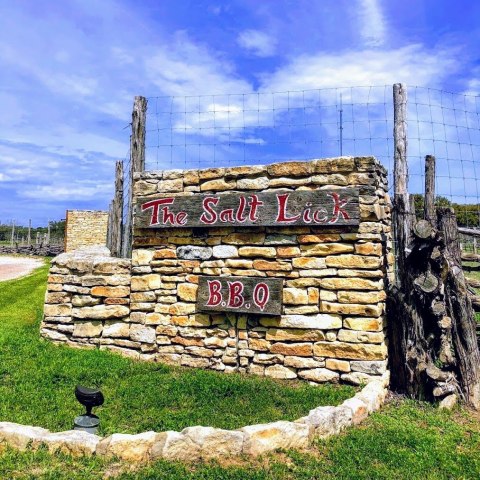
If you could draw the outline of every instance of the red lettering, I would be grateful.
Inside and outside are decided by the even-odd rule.
[[[203,207],[204,211],[200,217],[200,222],[211,225],[216,223],[218,218],[217,214],[210,206],[210,204],[217,205],[220,199],[216,197],[205,197],[203,201]]]
[[[306,208],[303,213],[303,221],[306,223],[312,223],[313,220],[311,216],[311,210],[310,208]],[[311,207],[312,204],[307,202],[306,207]]]
[[[186,212],[182,211],[177,214],[176,219],[177,224],[182,225],[182,226],[186,224],[188,216],[188,215]]]
[[[244,298],[242,294],[244,289],[244,285],[239,281],[232,282],[227,282],[229,289],[229,294],[228,307],[235,308],[239,308],[243,306],[244,302]]]
[[[249,198],[252,200],[248,204],[250,207],[249,217],[250,221],[255,222],[258,220],[258,216],[256,215],[258,207],[263,205],[264,203],[258,200],[258,199],[257,195],[253,195]]]
[[[350,199],[340,199],[339,193],[329,193],[328,195],[332,197],[334,202],[333,213],[332,217],[328,223],[336,223],[340,217],[340,215],[346,220],[350,219],[349,214],[342,208],[348,203]]]
[[[159,209],[160,205],[168,205],[173,204],[175,198],[170,197],[150,201],[142,204],[141,207],[142,212],[147,210],[151,208],[152,212],[149,224],[150,226],[159,224]],[[168,212],[168,207],[163,208],[163,217],[165,218],[166,213],[165,212],[165,208]]]
[[[278,211],[277,215],[276,222],[282,223],[289,223],[297,221],[301,216],[301,214],[291,217],[287,217],[286,209],[288,198],[290,194],[286,193],[284,194],[277,194],[278,207]]]
[[[206,303],[207,306],[218,306],[222,302],[221,287],[221,282],[218,280],[209,280],[207,281],[209,293],[208,301]]]
[[[233,223],[234,221],[233,209],[226,209],[222,211],[221,210],[219,217],[220,217],[220,221],[225,222],[229,222]]]
[[[236,213],[236,220],[241,223],[245,222],[247,218],[244,214],[246,204],[246,200],[244,196],[240,196],[239,201],[239,206]]]
[[[263,283],[258,283],[255,287],[253,293],[253,300],[256,305],[263,311],[265,307],[269,300],[270,292],[267,284]]]
[[[314,214],[313,221],[316,223],[322,223],[328,220],[328,214],[326,210],[327,209],[321,208],[320,209],[315,211]],[[322,215],[322,217],[319,216]]]

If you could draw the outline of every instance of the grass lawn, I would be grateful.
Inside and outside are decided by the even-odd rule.
[[[182,428],[185,422],[207,424],[210,418],[215,426],[225,421],[220,418],[230,411],[230,421],[272,414],[291,418],[299,415],[287,409],[305,408],[312,389],[286,389],[275,383],[207,372],[172,369],[156,365],[138,364],[103,352],[79,351],[56,347],[38,340],[37,326],[40,316],[45,274],[44,269],[21,281],[0,284],[0,419],[48,426],[56,429],[70,427],[71,417],[79,410],[71,398],[73,386],[78,379],[88,383],[97,377],[107,393],[107,405],[100,411],[105,430],[121,428],[123,417],[126,431],[166,428],[162,422],[172,422],[175,428]],[[428,404],[404,400],[394,400],[358,427],[350,428],[337,437],[317,441],[310,449],[300,452],[281,452],[256,459],[248,458],[189,465],[161,461],[147,465],[136,465],[93,458],[77,459],[62,455],[50,455],[43,450],[23,453],[0,447],[0,479],[56,479],[87,480],[100,478],[182,480],[258,480],[415,479],[428,480],[467,479],[478,480],[480,476],[480,416],[461,408],[451,412],[440,411]],[[162,399],[165,394],[162,385],[169,381],[168,392],[177,397],[155,403],[155,390]],[[135,422],[141,422],[144,415],[149,417],[149,427],[137,427]],[[53,383],[57,386],[52,396],[46,386]],[[162,381],[150,388],[152,377],[158,377]],[[140,397],[128,398],[129,392],[139,393]],[[6,313],[8,302],[12,302],[10,313]],[[301,404],[285,406],[286,402]],[[39,410],[33,413],[35,403]],[[156,422],[162,427],[150,426]],[[336,389],[331,396],[339,395]]]
[[[83,411],[73,394],[76,383],[100,386],[106,398],[105,405],[96,411],[101,418],[101,435],[117,432],[136,433],[147,431],[180,430],[188,426],[200,425],[234,429],[245,425],[285,419],[293,420],[304,415],[317,406],[338,404],[354,394],[354,389],[346,386],[330,386],[315,387],[302,382],[290,384],[239,374],[229,375],[216,372],[171,367],[160,364],[136,362],[105,351],[73,349],[65,346],[56,346],[39,338],[39,323],[41,319],[47,271],[46,265],[29,276],[19,280],[0,283],[0,420],[46,427],[54,431],[67,430],[72,427],[74,417]]]

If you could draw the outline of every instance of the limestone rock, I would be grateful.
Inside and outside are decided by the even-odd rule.
[[[336,329],[341,328],[342,320],[340,315],[320,314],[308,316],[306,315],[283,315],[279,318],[275,317],[262,318],[260,321],[261,325],[268,327],[311,329]]]
[[[293,258],[292,263],[293,267],[301,269],[321,269],[326,268],[326,263],[324,258],[298,257],[300,258]]]
[[[319,285],[323,288],[326,288],[330,290],[379,290],[383,288],[383,284],[382,280],[369,280],[365,278],[322,278]]]
[[[276,258],[276,249],[273,247],[251,247],[247,246],[245,247],[240,247],[238,251],[239,255],[243,257],[259,257]]]
[[[134,435],[117,433],[103,439],[98,443],[96,451],[97,455],[104,456],[108,458],[117,457],[122,460],[137,462],[147,461],[154,458],[151,454],[152,448],[161,438],[161,434],[150,431]]]
[[[200,185],[200,191],[222,191],[235,189],[236,185],[236,181],[226,181],[223,179],[214,179],[216,180],[211,180],[204,182]]]
[[[370,345],[356,344],[352,344],[341,342],[318,342],[314,344],[314,355],[322,357],[327,357],[343,359],[362,360],[382,360],[386,358],[387,350],[386,346],[374,344]]]
[[[69,304],[58,304],[48,305],[48,304],[44,306],[44,315],[53,317],[56,316],[70,316],[72,312],[72,306]]]
[[[76,323],[72,336],[75,337],[85,337],[87,338],[98,337],[102,334],[103,326],[101,322],[82,322],[80,323]]]
[[[315,368],[317,369],[302,370],[298,372],[298,376],[303,379],[320,383],[329,382],[338,382],[339,378],[339,373],[330,370],[326,368]]]
[[[107,324],[103,327],[102,337],[125,338],[129,337],[130,330],[130,326],[128,323],[120,322],[120,323]]]
[[[295,235],[279,234],[271,234],[266,236],[265,241],[265,245],[295,245],[296,243],[296,239]]]
[[[83,319],[94,319],[99,320],[104,319],[125,317],[129,315],[130,310],[128,307],[119,305],[99,305],[91,307],[74,308],[72,312],[72,316],[76,318]]]
[[[44,440],[50,432],[48,430],[38,427],[26,426],[9,422],[0,422],[0,444],[5,443],[12,447],[21,451],[25,451],[28,447],[37,448]]]
[[[294,369],[282,366],[283,365],[270,365],[265,370],[265,376],[278,379],[290,379],[297,378],[297,375]]]
[[[285,367],[290,367],[302,369],[311,368],[317,368],[325,366],[325,362],[316,360],[313,358],[308,357],[290,356],[286,356],[283,363]]]
[[[134,249],[132,252],[132,265],[135,266],[148,266],[154,257],[154,251],[150,250],[140,249]]]
[[[46,444],[51,453],[60,452],[74,456],[93,455],[101,439],[99,436],[83,431],[72,430],[68,431],[55,433],[48,433],[45,437],[42,442]]]
[[[357,255],[349,254],[342,255],[330,256],[326,257],[326,264],[328,267],[347,268],[374,269],[379,268],[381,264],[381,259],[377,257],[373,257]]]
[[[93,296],[106,297],[116,298],[125,297],[130,293],[130,289],[125,286],[96,286],[92,288],[91,293]]]
[[[444,398],[443,398],[439,404],[439,409],[441,409],[452,410],[455,405],[457,404],[458,400],[458,396],[455,394],[451,394]]]
[[[371,304],[379,302],[384,301],[386,297],[386,293],[382,290],[382,291],[365,292],[351,291],[340,291],[337,294],[339,303],[352,303]]]
[[[155,328],[138,324],[132,324],[130,327],[130,336],[131,340],[139,342],[152,344],[156,342],[156,335]]]
[[[230,259],[231,258],[238,257],[238,248],[232,245],[217,245],[212,248],[213,256],[213,257],[222,259],[226,258]]]
[[[351,361],[350,364],[353,371],[361,372],[366,373],[372,375],[381,375],[386,372],[387,362],[385,359],[384,361]]]
[[[276,354],[288,355],[297,356],[303,356],[310,357],[312,354],[312,344],[308,343],[287,343],[277,342],[272,345],[269,352]]]
[[[362,401],[366,404],[369,413],[378,410],[383,403],[385,399],[387,392],[381,381],[374,380],[369,383],[363,388],[361,392],[357,393],[354,398],[357,398]]]
[[[308,295],[307,290],[298,288],[283,288],[283,303],[290,305],[304,305],[308,303]]]
[[[256,456],[279,449],[303,448],[309,445],[311,438],[311,429],[309,425],[283,421],[273,423],[247,426],[240,430],[245,434],[245,438],[243,452],[248,455]]]
[[[160,275],[156,274],[146,274],[148,275],[136,276],[132,276],[131,283],[131,288],[132,292],[138,291],[142,291],[155,290],[160,288],[161,284]]]
[[[255,178],[241,178],[237,179],[237,189],[254,190],[262,190],[268,188],[269,184],[269,179],[266,177],[259,177]]]
[[[359,424],[362,421],[368,416],[368,412],[367,405],[358,398],[353,397],[353,398],[348,399],[342,403],[342,406],[350,408],[352,412],[352,423],[355,425]]]
[[[289,329],[271,328],[266,331],[266,340],[282,341],[286,340],[299,341],[314,341],[312,342],[320,341],[325,339],[325,334],[321,330],[299,329],[295,328]]]
[[[173,431],[158,433],[154,446],[151,450],[151,459],[154,460],[163,459],[171,461],[178,461],[191,462],[199,459],[201,454],[201,447],[185,434]]]
[[[292,177],[307,176],[311,174],[313,169],[313,165],[312,162],[285,162],[269,165],[267,167],[267,171],[270,176],[277,177]]]
[[[242,452],[244,440],[244,433],[240,431],[232,431],[209,427],[197,426],[185,428],[181,433],[190,439],[200,447],[200,456],[207,459],[240,455]]]
[[[379,344],[384,342],[384,336],[383,332],[368,332],[352,330],[342,329],[338,333],[338,340],[343,342],[358,343],[374,343]]]
[[[316,244],[307,244],[301,246],[302,254],[308,256],[325,256],[338,254],[343,253],[349,253],[354,251],[354,247],[352,244],[342,243],[318,243]]]
[[[177,257],[181,259],[192,260],[207,260],[212,257],[213,251],[211,247],[203,247],[191,245],[184,245],[186,246],[181,246],[177,248]]]
[[[343,373],[347,373],[351,371],[351,369],[350,362],[344,360],[332,359],[326,359],[326,361],[325,365],[327,369],[343,372]]]
[[[380,318],[364,318],[352,317],[348,317],[344,319],[344,328],[361,331],[370,331],[374,332],[382,330],[383,328],[382,322]]]
[[[177,294],[180,299],[183,300],[188,301],[192,301],[190,302],[196,301],[196,297],[198,288],[198,285],[191,283],[183,283],[178,286],[177,290]]]

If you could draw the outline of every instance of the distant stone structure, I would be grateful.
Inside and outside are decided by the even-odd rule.
[[[103,211],[83,210],[67,210],[66,215],[65,238],[65,252],[70,252],[79,248],[97,245],[106,245],[107,238],[108,212]]]
[[[132,260],[115,259],[91,250],[63,254],[52,261],[41,335],[54,341],[94,348],[110,349],[135,358],[229,372],[235,371],[286,379],[302,379],[313,382],[340,381],[359,384],[387,376],[387,351],[384,334],[386,289],[393,273],[391,247],[390,207],[385,169],[372,157],[342,157],[333,159],[280,163],[271,165],[182,171],[145,172],[136,176],[133,187],[135,211]]]

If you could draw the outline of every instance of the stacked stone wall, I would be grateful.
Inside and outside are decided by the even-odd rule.
[[[134,186],[135,199],[142,202],[161,196],[194,195],[198,192],[205,193],[256,192],[284,190],[305,190],[356,187],[360,190],[360,224],[354,227],[233,227],[194,229],[135,229],[132,263],[131,323],[150,329],[152,338],[156,336],[152,349],[159,360],[168,363],[227,371],[235,371],[288,379],[298,378],[318,382],[342,380],[358,384],[386,372],[385,303],[387,280],[391,273],[390,206],[387,191],[387,173],[373,157],[344,157],[307,162],[288,162],[273,165],[181,171],[147,172],[136,176]],[[195,306],[199,275],[278,277],[284,280],[282,316],[199,312]]]
[[[41,327],[41,335],[51,341],[87,348],[108,348],[114,350],[121,347],[140,348],[140,344],[129,341],[129,332],[130,274],[131,264],[130,260],[112,258],[105,247],[89,247],[73,252],[61,254],[52,260],[48,279],[44,310],[44,317]]]
[[[390,210],[385,169],[372,157],[342,157],[304,162],[289,162],[264,166],[145,172],[136,177],[134,183],[135,203],[158,197],[215,193],[308,190],[353,187],[359,189],[360,223],[355,226],[239,227],[140,229],[135,224],[131,266],[129,261],[100,256],[98,251],[82,251],[63,254],[53,260],[48,285],[42,335],[57,342],[108,349],[136,358],[229,372],[234,371],[284,379],[301,379],[314,382],[339,381],[360,384],[386,375],[385,308],[386,289],[392,273]],[[278,316],[198,311],[196,304],[199,277],[203,275],[278,278],[283,280],[282,314]]]
[[[108,220],[108,212],[100,211],[93,211],[87,210],[83,211],[77,210],[67,210],[66,218],[65,237],[65,252],[70,252],[80,248],[97,245],[106,245]]]

